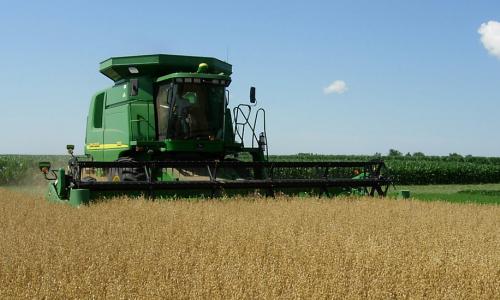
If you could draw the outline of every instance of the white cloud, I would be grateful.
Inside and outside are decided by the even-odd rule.
[[[489,21],[489,22],[481,24],[480,29],[479,27],[478,32],[481,36],[481,41],[483,45],[490,54],[500,58],[500,22],[494,21]]]
[[[326,95],[334,93],[341,94],[347,91],[348,90],[346,82],[342,80],[335,80],[329,85],[323,89],[324,93]]]

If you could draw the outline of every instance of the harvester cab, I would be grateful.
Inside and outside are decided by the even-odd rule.
[[[256,87],[250,87],[250,104],[239,104],[230,109],[228,87],[231,83],[232,65],[214,58],[160,54],[109,58],[100,64],[100,72],[114,82],[113,86],[97,93],[92,98],[86,125],[85,156],[79,157],[73,155],[74,146],[69,145],[67,149],[72,157],[66,170],[61,169],[51,173],[58,179],[49,184],[48,198],[57,201],[68,201],[77,205],[104,196],[122,194],[145,194],[149,196],[214,196],[224,194],[262,193],[268,195],[276,193],[336,194],[342,192],[362,191],[370,195],[385,195],[389,181],[383,178],[381,172],[384,162],[269,162],[265,109],[256,107]],[[364,170],[362,178],[352,178],[352,169]],[[40,169],[48,173],[47,165],[43,164]]]

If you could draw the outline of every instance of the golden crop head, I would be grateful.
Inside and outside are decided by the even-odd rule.
[[[48,203],[43,199],[0,189],[0,298],[212,298],[437,298],[460,299],[497,298],[500,294],[500,254],[500,206],[358,198],[317,199],[313,198],[245,198],[191,201],[151,201],[130,198],[116,199],[78,208]]]

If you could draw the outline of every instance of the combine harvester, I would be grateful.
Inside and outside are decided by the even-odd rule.
[[[383,161],[343,162],[268,162],[268,146],[265,123],[265,109],[256,109],[255,87],[250,88],[250,104],[239,104],[230,111],[228,86],[231,82],[232,65],[214,58],[159,54],[111,58],[100,63],[100,72],[115,82],[113,86],[94,95],[91,101],[86,127],[85,156],[73,156],[74,146],[68,144],[67,149],[71,156],[67,169],[51,170],[50,162],[40,162],[40,168],[46,179],[50,180],[47,199],[79,205],[99,198],[120,195],[144,195],[148,197],[214,197],[224,195],[237,195],[258,194],[272,196],[278,193],[297,195],[320,195],[356,194],[385,196],[390,181],[382,176]]]

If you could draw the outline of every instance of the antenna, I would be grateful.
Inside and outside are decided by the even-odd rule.
[[[229,46],[226,46],[226,62],[229,62]]]

